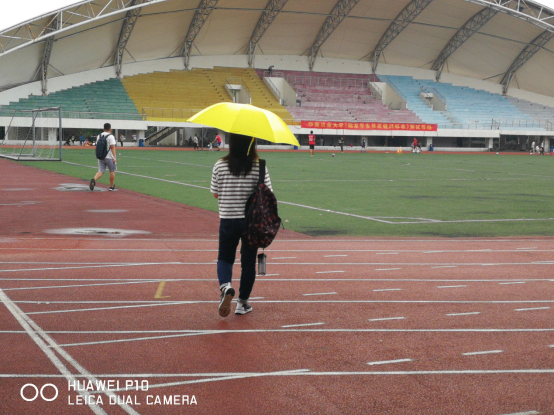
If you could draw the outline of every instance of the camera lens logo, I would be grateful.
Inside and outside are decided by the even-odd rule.
[[[28,402],[32,402],[36,400],[40,396],[44,401],[49,402],[54,401],[58,396],[58,388],[53,384],[49,383],[42,386],[39,391],[37,386],[33,384],[29,383],[23,386],[20,391],[20,394],[23,399]],[[45,389],[52,388],[54,392],[54,397],[49,397],[45,396]],[[29,392],[31,391],[26,392],[26,389],[34,390],[34,392]]]

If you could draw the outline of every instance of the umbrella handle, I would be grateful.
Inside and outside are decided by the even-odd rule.
[[[247,154],[248,157],[251,149],[251,148],[255,141],[255,139],[256,138],[252,137],[252,140],[249,147]]]

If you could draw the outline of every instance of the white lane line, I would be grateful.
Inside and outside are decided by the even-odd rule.
[[[349,240],[341,239],[323,239],[319,240],[315,239],[306,240],[298,239],[288,239],[284,238],[275,240],[274,243],[322,243],[327,244],[331,242],[362,243],[375,243],[379,242],[396,243],[400,243],[404,244],[407,242],[416,243],[427,243],[436,242],[441,244],[446,243],[461,244],[472,243],[476,243],[476,239],[454,239],[450,240],[446,239],[396,239],[392,240],[388,239],[353,239]],[[142,241],[151,242],[155,241],[170,242],[218,242],[218,239],[180,238],[132,238],[125,241]],[[10,239],[18,239],[23,241],[34,240],[62,240],[73,241],[77,240],[90,241],[110,241],[102,238],[56,237],[26,237],[16,238],[14,237]],[[505,238],[501,239],[484,239],[477,241],[480,243],[526,243],[530,242],[545,243],[545,240],[535,239],[510,239]],[[96,170],[98,166],[85,166]],[[114,242],[122,242],[119,240],[114,240]],[[209,190],[209,188],[204,189]]]
[[[516,250],[534,250],[539,248],[537,247],[527,247],[523,248],[516,248]]]
[[[268,279],[263,279],[264,276],[257,275],[260,279],[255,281],[278,282],[347,282],[439,282],[477,282],[486,283],[484,282],[496,283],[504,281],[509,283],[509,280],[501,279],[477,280],[479,279],[422,279],[412,278],[408,279],[400,278],[316,278],[290,278]],[[170,282],[213,282],[213,278],[164,278],[143,280],[139,278],[130,279],[124,278],[111,279],[99,278],[0,278],[0,281],[20,282],[23,281],[70,281],[74,282],[83,281],[89,282],[96,281],[113,281],[115,280],[125,282],[125,281],[138,282],[148,281],[157,282],[163,281]],[[526,282],[554,282],[552,279],[527,279]],[[274,276],[280,276],[280,274],[266,274],[265,277]]]
[[[130,342],[150,340],[154,340],[176,338],[195,336],[207,335],[214,334],[219,334],[216,332],[205,331],[203,332],[197,332],[185,333],[170,335],[149,336],[145,337],[112,340],[100,341],[95,341],[75,343],[68,343],[58,345],[61,347],[78,347],[105,344],[125,343]]]
[[[503,351],[501,350],[493,350],[489,351],[484,351],[474,352],[462,353],[463,356],[470,356],[481,355],[492,354],[496,354],[503,353]]]
[[[18,269],[0,270],[0,272],[44,271],[51,270],[80,269],[94,268],[115,267],[144,266],[174,265],[185,266],[213,266],[213,261],[208,262],[175,262],[153,263],[129,263],[95,266],[73,267],[65,267],[26,269]],[[554,261],[536,261],[532,262],[517,262],[495,263],[452,263],[448,264],[462,267],[500,266],[508,267],[519,266],[529,266],[533,265],[540,266],[549,266],[554,265]],[[446,264],[436,263],[419,263],[413,262],[409,263],[389,262],[350,262],[348,263],[340,263],[341,266],[361,266],[365,267],[370,266],[392,266],[399,265],[411,267],[420,267],[441,266]],[[329,266],[336,266],[337,262],[289,262],[285,263],[271,262],[272,265],[295,266],[310,266],[308,267],[328,265]],[[402,269],[400,268],[390,268],[393,269]]]
[[[402,363],[411,362],[414,360],[410,359],[397,359],[399,360],[380,361],[372,362],[368,362],[367,365],[380,365],[389,364]]]
[[[446,251],[423,251],[422,253],[426,254],[437,253],[443,253]]]
[[[515,413],[505,414],[503,415],[537,415],[541,414],[537,411],[532,410],[534,411],[519,412]]]
[[[379,292],[396,291],[400,291],[403,289],[395,288],[393,289],[375,289],[371,291],[375,292]]]
[[[448,288],[460,288],[467,287],[467,285],[457,285],[453,286],[438,286],[437,288],[441,289]]]
[[[316,272],[316,274],[324,274],[341,273],[345,273],[345,271],[319,271],[321,272]]]
[[[399,320],[405,319],[405,317],[391,317],[389,318],[383,318],[369,319],[367,320],[371,322],[380,321]]]
[[[189,302],[183,301],[178,302],[160,302],[148,304],[131,305],[123,306],[103,307],[91,308],[79,309],[59,310],[55,310],[36,312],[32,312],[26,313],[30,315],[47,314],[54,314],[69,313],[78,312],[99,311],[134,308],[152,307],[161,306],[167,306],[176,305],[189,304]]]
[[[302,324],[288,325],[280,326],[283,328],[290,328],[301,327],[316,326],[325,325],[325,323],[321,322],[317,323],[312,323]]]
[[[467,312],[465,313],[454,313],[446,314],[446,316],[463,316],[474,315],[478,315],[481,313],[479,312]]]
[[[210,378],[186,381],[182,381],[172,382],[160,384],[149,384],[148,388],[150,389],[155,388],[172,387],[193,384],[211,382],[232,380],[249,378],[264,377],[292,376],[297,374],[310,372],[310,369],[299,369],[301,370],[296,370],[276,372],[262,373],[248,374],[225,376],[214,377]],[[127,390],[124,388],[115,391],[125,392]]]
[[[233,334],[256,333],[421,333],[425,334],[432,333],[550,333],[554,332],[553,328],[543,329],[386,329],[382,328],[366,329],[337,329],[301,328],[281,329],[259,329],[237,330],[203,330],[199,329],[195,330],[123,330],[71,331],[51,330],[44,332],[50,334],[74,334],[81,335],[118,334],[122,335],[137,334],[145,335],[148,334],[181,334],[185,335],[210,334]],[[7,334],[23,334],[26,332],[0,331],[0,333]],[[151,340],[151,337],[146,338]]]
[[[15,304],[11,300],[0,288],[0,299],[26,332],[53,364],[64,376],[70,382],[76,382],[76,378],[51,349],[53,349],[81,374],[94,383],[97,380],[87,371],[63,349]],[[95,414],[102,415],[107,413],[100,407],[90,403],[85,399],[85,403]],[[139,415],[134,409],[125,404],[118,404],[127,414]],[[117,395],[110,391],[103,391],[107,396],[115,398]],[[88,392],[78,391],[80,395],[86,398],[90,395]]]
[[[282,252],[306,253],[319,252],[342,252],[371,253],[382,252],[382,250],[374,249],[275,249],[268,249],[265,251],[273,253]],[[110,251],[131,252],[218,252],[218,249],[181,249],[159,248],[145,249],[147,248],[110,248]],[[0,247],[0,250],[14,250],[37,251],[84,251],[88,252],[105,251],[105,249],[97,248],[68,248],[26,247],[18,247],[12,246],[10,247]],[[414,250],[395,250],[395,252],[402,253],[468,253],[467,250],[457,250],[429,251],[412,249]],[[487,252],[498,253],[508,253],[521,252],[513,249],[506,249],[504,250],[492,250]],[[554,249],[538,249],[532,252],[554,252]],[[22,241],[21,239],[11,238],[9,242],[18,242]],[[196,242],[218,242],[213,240],[196,240]],[[188,240],[170,240],[174,242],[193,242]],[[141,241],[141,239],[126,239],[126,241]],[[39,240],[44,238],[24,238],[26,239]],[[98,239],[86,239],[86,241],[98,241]],[[163,241],[159,239],[151,239],[150,242],[155,241]],[[331,242],[347,242],[345,241],[328,241]],[[50,238],[57,240],[63,239],[61,238]],[[72,240],[82,240],[84,239],[76,238]],[[351,241],[354,242],[365,242],[363,241]],[[280,240],[274,242],[284,242]],[[390,243],[396,241],[386,241]],[[288,242],[297,242],[288,240]],[[374,243],[379,241],[370,241]]]
[[[280,257],[276,258],[271,258],[274,260],[292,259],[296,259],[296,257]]]
[[[429,330],[419,329],[331,329],[297,328],[283,328],[279,329],[261,329],[239,330],[193,330],[171,331],[119,332],[94,332],[91,334],[136,334],[151,335],[141,337],[83,342],[63,344],[58,346],[69,347],[121,343],[140,341],[167,339],[195,336],[208,335],[235,334],[255,333],[258,334],[278,333],[282,334],[293,333],[303,333],[307,334],[318,333],[492,333],[506,333],[521,332],[525,333],[534,332],[552,332],[554,329],[433,329]],[[49,332],[57,334],[86,334],[86,332]],[[150,336],[157,333],[175,333],[173,334],[163,334]]]
[[[313,293],[303,294],[303,296],[311,296],[328,295],[335,295],[339,293],[335,292],[330,292],[328,293]]]
[[[538,308],[533,308],[515,309],[514,311],[518,312],[525,311],[545,310],[550,309],[550,307],[536,307]]]
[[[109,283],[87,284],[78,284],[74,285],[54,286],[34,287],[12,288],[5,288],[4,291],[11,291],[32,290],[48,289],[67,288],[83,287],[100,286],[123,285],[136,284],[151,283],[155,283],[159,281],[153,281],[147,280],[149,281],[131,281],[116,283]]]
[[[117,265],[112,262],[55,262],[35,261],[0,261],[0,264],[35,264],[58,265],[111,265]]]
[[[306,304],[331,304],[329,303],[338,304],[520,304],[553,303],[554,300],[522,301],[501,300],[489,301],[457,301],[435,300],[256,300],[261,303],[272,304],[285,304],[289,303]],[[95,308],[90,308],[70,310],[55,310],[44,312],[33,312],[28,314],[38,314],[61,313],[102,310],[131,308],[135,307],[173,305],[196,305],[203,304],[210,305],[219,303],[219,301],[207,300],[196,300],[165,302],[161,301],[139,301],[133,302],[127,301],[105,302],[107,301],[89,302],[85,301],[65,302],[61,302],[42,300],[44,301],[18,301],[18,303],[39,304],[104,304],[138,304],[131,306],[126,306]],[[337,291],[327,293],[317,293],[301,294],[304,296],[337,295]],[[544,308],[532,308],[530,309],[519,309],[523,311],[542,309]],[[551,307],[547,307],[543,309],[548,309]]]
[[[401,270],[401,268],[389,268],[387,269],[375,269],[375,271],[388,271],[397,270]]]
[[[433,266],[435,267],[431,267],[431,269],[435,269],[448,268],[457,268],[457,266]]]
[[[337,257],[346,257],[349,255],[325,255],[324,257],[326,258]]]
[[[501,285],[509,285],[519,284],[523,284],[527,283],[523,281],[518,281],[516,282],[503,282],[498,284]]]
[[[350,372],[315,372],[307,370],[302,371],[278,372],[270,372],[274,376],[381,376],[402,376],[441,375],[471,375],[480,374],[487,375],[510,374],[554,374],[554,369],[525,369],[503,370],[449,370],[427,371],[372,371]],[[216,377],[221,378],[233,376],[249,376],[254,375],[267,376],[267,373],[253,372],[255,373],[242,373],[141,373],[93,374],[97,378],[126,378],[130,379],[139,378],[197,378]],[[63,375],[27,374],[0,374],[0,378],[63,378]],[[85,376],[76,374],[75,378],[81,378]],[[505,415],[521,415],[517,413]]]
[[[133,263],[117,264],[95,265],[86,266],[58,267],[41,268],[23,269],[14,269],[0,270],[0,272],[21,272],[38,271],[61,270],[87,269],[96,268],[102,268],[123,267],[146,266],[172,265],[185,265],[184,263],[178,262],[171,262],[169,263]],[[193,264],[196,265],[208,265],[205,263],[200,264]],[[213,265],[210,262],[209,265]]]

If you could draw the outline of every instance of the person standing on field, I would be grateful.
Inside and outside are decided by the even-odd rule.
[[[196,133],[193,139],[194,146],[194,150],[198,150],[198,147],[199,141],[197,136]]]
[[[341,153],[344,153],[344,143],[345,139],[344,136],[341,136],[339,139],[339,145],[341,149]]]
[[[255,140],[247,136],[231,133],[229,137],[229,155],[217,161],[213,169],[210,191],[218,201],[220,221],[217,271],[221,298],[219,306],[219,315],[226,318],[229,314],[232,301],[235,295],[235,289],[231,286],[233,270],[238,245],[241,241],[241,275],[239,293],[235,314],[243,315],[252,311],[252,306],[248,303],[254,284],[256,276],[256,268],[257,248],[251,248],[247,241],[246,236],[247,226],[245,216],[245,210],[246,202],[255,190],[259,179],[260,164],[256,149]],[[268,171],[266,166],[264,183],[272,191],[272,187]]]
[[[117,144],[116,140],[111,131],[111,124],[107,123],[104,126],[104,132],[99,135],[97,139],[97,143],[100,137],[105,137],[107,142],[108,152],[106,156],[103,160],[98,159],[98,171],[91,181],[89,186],[91,191],[93,191],[96,185],[96,181],[105,173],[107,168],[109,170],[110,184],[109,191],[115,191],[115,173],[117,169],[116,164],[116,151],[115,149]]]
[[[217,151],[219,151],[221,150],[222,140],[221,136],[218,133],[215,138],[211,145],[215,144]]]
[[[316,137],[313,133],[313,131],[310,131],[309,139],[310,157],[314,157],[316,141]]]

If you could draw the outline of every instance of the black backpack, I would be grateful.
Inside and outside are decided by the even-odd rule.
[[[96,144],[96,158],[100,160],[104,160],[108,154],[110,150],[109,146],[108,145],[107,139],[110,135],[109,133],[105,135],[104,136],[103,133],[98,136]]]
[[[274,194],[264,183],[265,179],[266,165],[265,160],[259,160],[259,179],[256,189],[247,201],[245,208],[245,215],[247,228],[246,233],[246,239],[250,247],[255,249],[260,248],[266,249],[274,240],[281,225],[281,220],[278,214],[277,200]]]

